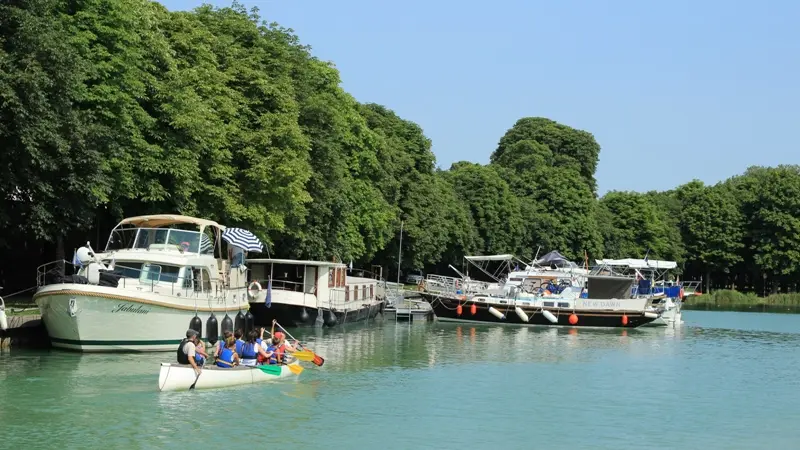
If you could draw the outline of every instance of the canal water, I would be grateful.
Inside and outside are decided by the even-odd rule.
[[[327,361],[321,369],[309,364],[299,378],[270,384],[203,391],[159,393],[157,389],[159,362],[174,359],[173,353],[106,355],[84,355],[60,351],[0,353],[0,448],[217,448],[363,449],[604,448],[612,449],[671,448],[730,449],[741,448],[800,448],[800,315],[729,312],[686,311],[682,329],[597,330],[553,328],[476,327],[450,324],[380,322],[341,329],[296,331]]]

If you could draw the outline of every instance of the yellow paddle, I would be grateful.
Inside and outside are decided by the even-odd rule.
[[[315,356],[314,353],[308,350],[301,350],[303,351],[298,351],[291,354],[294,357],[301,361],[311,362],[313,361]]]
[[[303,367],[298,364],[290,364],[286,366],[295,374],[298,375],[304,371]]]

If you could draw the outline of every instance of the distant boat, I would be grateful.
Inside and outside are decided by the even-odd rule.
[[[633,328],[647,324],[657,319],[660,315],[651,308],[652,298],[633,298],[631,289],[635,280],[631,277],[594,274],[574,264],[559,264],[552,251],[550,261],[544,258],[522,268],[514,267],[503,280],[479,266],[484,273],[493,277],[497,282],[482,286],[464,275],[461,279],[433,275],[429,277],[433,283],[423,283],[422,297],[430,303],[438,320],[447,321],[492,323],[518,325],[542,325],[588,327],[616,327]],[[465,256],[471,264],[489,261],[513,261],[513,255]]]

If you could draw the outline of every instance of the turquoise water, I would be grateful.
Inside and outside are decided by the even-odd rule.
[[[602,330],[457,326],[451,324],[386,322],[335,330],[310,330],[294,333],[327,359],[322,369],[308,364],[299,378],[270,384],[203,391],[163,393],[157,392],[158,362],[171,360],[174,354],[84,355],[59,351],[0,353],[0,447],[7,448],[218,448],[287,447],[291,449],[526,448],[800,448],[800,315],[727,312],[686,311],[681,329]]]

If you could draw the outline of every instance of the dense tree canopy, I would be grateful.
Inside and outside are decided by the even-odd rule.
[[[710,187],[696,180],[666,192],[610,192],[598,199],[595,176],[601,147],[590,133],[541,117],[520,118],[500,139],[487,165],[459,161],[446,170],[437,169],[430,141],[418,125],[377,104],[362,104],[342,89],[338,72],[332,64],[316,59],[291,30],[262,22],[256,11],[235,2],[225,9],[205,5],[190,12],[171,12],[150,0],[19,0],[0,3],[0,148],[0,249],[26,255],[0,266],[0,284],[16,282],[27,288],[32,268],[89,239],[102,245],[110,227],[121,217],[147,213],[174,212],[204,217],[250,229],[268,243],[269,251],[283,257],[352,260],[364,268],[376,263],[396,275],[402,223],[402,270],[444,270],[467,254],[510,253],[529,259],[538,251],[558,250],[572,259],[645,256],[679,261],[683,278],[703,278],[710,287],[732,286],[758,292],[795,290],[800,273],[800,166],[754,167],[745,173]]]

